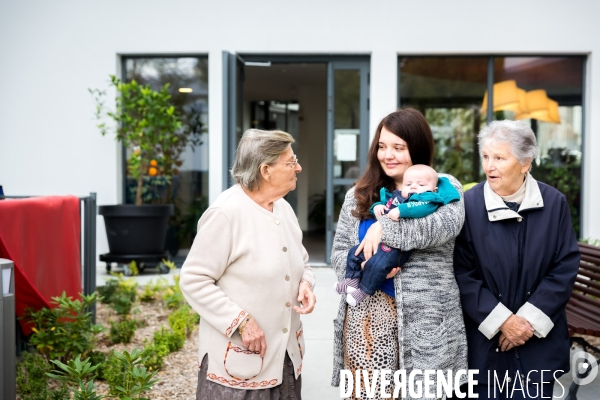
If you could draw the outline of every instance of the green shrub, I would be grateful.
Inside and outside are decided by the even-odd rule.
[[[158,294],[168,286],[166,282],[168,282],[163,278],[161,278],[156,281],[158,282],[151,281],[144,286],[142,292],[139,296],[140,301],[145,302],[152,302],[158,299]]]
[[[180,332],[188,338],[197,325],[199,321],[200,317],[189,305],[184,305],[169,315],[168,321],[171,328],[174,332]]]
[[[74,400],[100,400],[103,398],[96,393],[96,389],[93,381],[96,375],[94,374],[101,365],[92,365],[88,358],[82,361],[79,354],[76,359],[70,360],[65,364],[55,360],[51,361],[59,368],[53,370],[52,373],[47,373],[48,376],[61,382],[70,384],[73,388],[73,396]]]
[[[144,361],[144,366],[150,371],[157,371],[162,368],[164,363],[164,359],[169,353],[168,347],[163,345],[161,346],[157,346],[153,343],[152,343],[146,347],[145,350],[146,359]]]
[[[129,314],[137,296],[137,288],[136,290],[137,283],[131,279],[124,279],[121,275],[116,279],[112,279],[106,282],[104,286],[98,287],[98,292],[103,298],[102,303],[109,305],[118,315],[125,316]]]
[[[37,349],[42,356],[48,361],[53,360],[65,361],[77,354],[84,354],[93,349],[96,343],[96,335],[105,329],[100,325],[92,324],[92,317],[89,311],[90,307],[98,298],[95,293],[89,296],[81,295],[81,301],[68,298],[64,291],[60,297],[53,297],[52,303],[56,304],[56,308],[44,308],[37,311],[28,310],[25,318],[34,324],[33,331],[29,344]]]
[[[118,322],[110,322],[109,338],[114,344],[121,343],[130,343],[134,335],[137,328],[137,324],[135,320],[126,319]]]
[[[48,383],[50,379],[46,374],[52,370],[51,365],[39,354],[24,352],[21,361],[17,364],[16,375],[16,384],[17,392],[22,400],[61,400],[68,397],[68,387],[63,382],[59,387],[52,390],[48,388]]]
[[[182,332],[173,332],[161,326],[161,330],[155,332],[152,341],[146,348],[146,359],[143,364],[151,371],[156,371],[161,369],[164,363],[164,358],[171,353],[180,350],[183,346],[185,342],[185,334]]]
[[[185,335],[181,333],[175,332],[169,330],[162,326],[160,330],[155,332],[153,338],[153,343],[158,346],[164,346],[168,349],[169,353],[174,352],[180,350],[183,346],[185,342]]]
[[[130,353],[124,350],[123,353],[113,351],[107,362],[111,364],[111,368],[107,373],[107,382],[109,386],[109,395],[122,399],[131,399],[135,396],[142,399],[141,394],[150,390],[152,385],[159,380],[153,379],[157,372],[150,373],[144,365],[147,355],[147,350],[140,351],[136,348]],[[120,371],[120,377],[114,376]]]
[[[175,284],[165,289],[163,296],[163,300],[166,304],[168,308],[175,309],[179,308],[185,304],[185,300],[181,292],[179,285],[180,275],[174,275],[173,277]]]
[[[103,377],[106,381],[109,387],[115,387],[119,386],[123,387],[125,383],[125,367],[119,360],[116,356],[114,349],[108,355],[102,369],[102,373]]]
[[[97,379],[105,380],[104,374],[104,370],[107,358],[108,358],[108,354],[100,351],[91,351],[86,354],[88,355],[91,365],[99,365],[99,367],[96,372],[97,372]]]

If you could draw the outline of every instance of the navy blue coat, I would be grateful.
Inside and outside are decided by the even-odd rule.
[[[469,369],[479,369],[478,382],[484,384],[488,382],[488,370],[493,383],[493,370],[499,377],[508,372],[514,379],[513,362],[515,355],[514,350],[503,352],[498,349],[499,332],[489,340],[479,329],[482,323],[500,302],[514,314],[526,303],[534,306],[555,324],[543,338],[533,335],[524,345],[516,347],[525,374],[536,369],[529,377],[539,383],[541,370],[553,370],[552,374],[544,371],[545,382],[557,370],[568,372],[570,355],[565,306],[570,297],[579,266],[580,254],[577,241],[571,223],[569,209],[564,195],[554,188],[528,177],[528,185],[536,182],[539,188],[537,207],[526,207],[517,214],[511,211],[501,202],[486,205],[484,193],[485,182],[479,184],[465,193],[464,198],[466,216],[464,226],[456,241],[454,256],[454,269],[459,288],[467,333]],[[515,214],[513,218],[506,217],[511,213]],[[492,192],[488,187],[487,196]]]

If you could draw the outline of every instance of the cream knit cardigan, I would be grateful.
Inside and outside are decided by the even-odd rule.
[[[300,281],[304,278],[314,286],[314,275],[308,264],[308,255],[302,244],[302,233],[295,214],[289,204],[283,199],[275,201],[272,213],[261,207],[248,196],[238,184],[220,194],[214,203],[203,215],[198,224],[198,232],[188,256],[182,268],[180,286],[185,299],[201,316],[199,334],[199,361],[207,354],[209,363],[207,379],[223,385],[243,389],[262,389],[281,385],[284,358],[287,350],[294,365],[296,377],[300,374],[305,350],[302,324],[293,307],[300,304],[297,300]],[[265,334],[267,349],[264,359],[243,346],[237,328],[247,314],[252,315]]]

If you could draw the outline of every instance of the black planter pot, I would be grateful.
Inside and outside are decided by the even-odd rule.
[[[166,205],[123,205],[99,206],[98,213],[104,217],[109,247],[111,255],[147,255],[164,253],[165,247],[165,241],[168,225],[169,216],[173,214],[174,209],[172,204]]]

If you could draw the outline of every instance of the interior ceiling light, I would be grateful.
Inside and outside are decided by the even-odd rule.
[[[547,92],[542,89],[528,91],[526,95],[529,108],[530,118],[547,121],[549,120],[549,113],[548,109],[549,105],[549,100],[547,96]]]
[[[520,120],[530,118],[542,121],[554,123],[561,123],[559,111],[557,102],[547,97],[547,92],[542,89],[533,90],[528,92],[516,86],[515,80],[508,80],[494,84],[494,96],[493,111],[507,110],[515,112],[514,120]],[[484,95],[481,113],[486,114],[488,105],[487,100],[487,90]]]
[[[558,102],[550,99],[548,101],[548,107],[550,120],[547,122],[551,122],[555,123],[560,124],[561,122],[558,105]]]
[[[513,110],[519,107],[519,97],[517,85],[515,80],[509,80],[500,82],[493,85],[493,111],[508,110]],[[481,109],[481,113],[484,114],[487,112],[488,102],[488,94],[486,90],[484,97]]]
[[[192,93],[193,91],[193,89],[191,88],[180,88],[177,90],[181,93]]]

